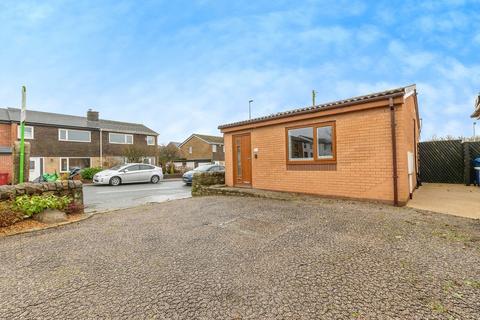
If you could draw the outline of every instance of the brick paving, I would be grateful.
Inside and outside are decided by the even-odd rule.
[[[267,199],[228,197],[202,197],[175,201],[99,215],[82,222],[54,229],[0,239],[0,319],[308,319],[478,319],[480,314],[480,222],[475,220],[375,204],[328,200],[308,201],[286,201]]]

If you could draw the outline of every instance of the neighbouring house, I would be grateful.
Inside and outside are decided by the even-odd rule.
[[[224,151],[224,146],[223,137],[198,134],[192,134],[178,146],[183,159],[175,161],[174,163],[176,167],[182,167],[190,169],[196,168],[200,165],[214,163],[223,165],[225,160]]]
[[[225,147],[226,181],[227,186],[250,187],[261,189],[314,194],[331,197],[376,200],[402,206],[408,201],[417,185],[418,154],[417,149],[420,130],[416,85],[404,87],[314,106],[279,113],[244,121],[218,126],[224,135]]]
[[[176,142],[172,141],[167,144],[168,147],[172,146],[178,148],[179,148],[179,147],[181,143],[182,142]]]
[[[480,93],[475,100],[475,106],[474,104],[475,109],[474,113],[470,116],[473,118],[475,118],[480,119]]]
[[[67,172],[74,167],[81,167],[109,166],[126,162],[124,153],[126,147],[134,147],[145,153],[144,162],[152,164],[156,163],[157,141],[158,133],[141,124],[123,122],[100,119],[98,111],[88,110],[86,117],[68,115],[27,110],[25,128],[25,140],[31,144],[30,161],[30,182],[46,172]],[[20,109],[12,108],[0,108],[0,172],[12,172],[11,148],[20,136]]]

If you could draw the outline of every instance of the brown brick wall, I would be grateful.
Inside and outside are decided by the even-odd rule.
[[[342,197],[377,200],[389,202],[393,201],[392,145],[391,140],[390,113],[387,100],[384,107],[346,113],[326,115],[319,113],[317,117],[310,115],[310,119],[262,126],[237,132],[251,132],[251,149],[258,148],[258,159],[252,158],[252,187],[261,189],[309,193],[335,197]],[[285,127],[314,123],[325,121],[336,121],[336,137],[337,155],[336,170],[287,170],[286,159],[286,146]],[[405,203],[408,199],[407,157],[406,150],[412,148],[413,140],[406,134],[409,129],[406,112],[412,108],[400,105],[396,108],[397,128],[397,139],[398,149],[397,153],[399,184],[399,200]],[[225,132],[224,137],[225,144],[226,178],[226,185],[233,186],[232,157],[232,132]],[[396,99],[396,103],[403,104],[403,99]],[[411,145],[407,145],[407,140],[412,141]],[[294,120],[303,116],[289,118]]]
[[[100,132],[93,130],[84,130],[91,132],[91,143],[83,142],[59,141],[58,136],[58,127],[34,125],[34,139],[28,140],[31,144],[31,156],[36,157],[99,157],[100,151],[100,144],[99,142]],[[110,156],[123,156],[124,147],[132,145],[114,144],[109,144],[108,132],[102,132],[103,148],[103,154],[105,157]],[[148,146],[146,140],[146,135],[142,135],[134,134],[134,146],[145,147],[148,151],[149,155],[155,155],[157,148],[156,146]],[[2,134],[0,130],[0,139]],[[12,127],[17,126],[15,123]],[[15,137],[16,139],[16,130]]]
[[[15,136],[12,137],[12,126],[9,124],[0,124],[0,146],[7,147],[11,147],[16,137],[16,133],[15,131]]]
[[[213,158],[212,149],[211,145],[195,136],[194,136],[179,148],[184,158],[188,160],[204,159],[208,159],[212,160]],[[189,153],[189,147],[192,147],[192,154]],[[217,151],[220,149],[217,147]]]
[[[0,155],[0,173],[8,173],[9,177],[8,179],[8,183],[10,183],[12,181],[13,173],[13,159],[11,155]]]
[[[35,125],[34,128],[34,140],[29,140],[31,144],[31,157],[87,157],[98,156],[99,152],[99,131],[85,130],[91,132],[91,143],[83,142],[59,141],[58,134],[58,127],[43,126]]]
[[[125,148],[132,145],[124,144],[113,144],[109,143],[109,132],[103,130],[102,134],[103,146],[103,157],[116,156],[123,156]],[[157,151],[157,144],[156,140],[154,146],[148,146],[146,139],[146,135],[134,134],[133,141],[133,145],[136,146],[146,149],[147,155],[151,156],[155,156]],[[97,155],[98,157],[98,152]]]

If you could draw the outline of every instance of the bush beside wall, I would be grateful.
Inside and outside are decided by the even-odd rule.
[[[83,185],[81,181],[75,180],[76,181],[71,180],[67,181],[46,182],[40,183],[25,183],[14,185],[8,185],[0,186],[0,201],[11,200],[15,200],[16,197],[24,195],[40,195],[44,194],[46,195],[50,194],[58,196],[67,196],[73,199],[73,203],[83,206]]]

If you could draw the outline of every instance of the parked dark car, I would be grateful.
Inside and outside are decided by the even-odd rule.
[[[203,165],[196,168],[187,172],[183,175],[183,180],[187,185],[191,185],[192,183],[193,176],[195,173],[204,172],[225,172],[225,167],[221,165],[213,164],[209,165]]]

